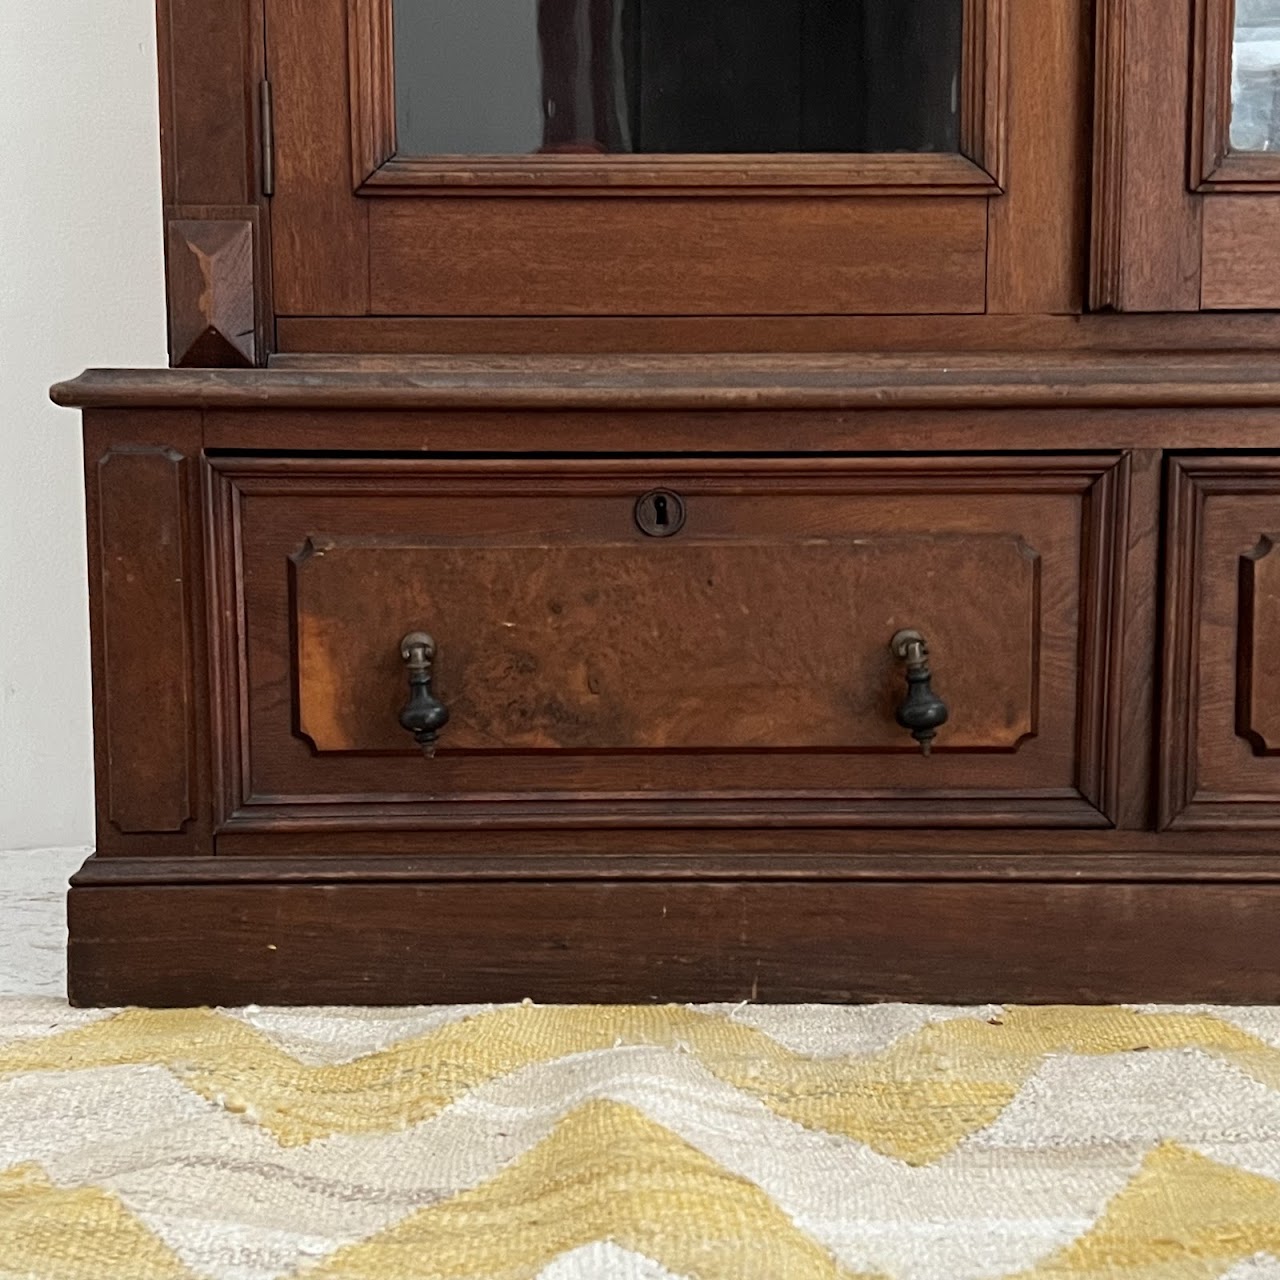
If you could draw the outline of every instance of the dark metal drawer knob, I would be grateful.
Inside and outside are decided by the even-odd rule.
[[[920,632],[913,630],[898,631],[891,641],[891,649],[895,657],[906,669],[907,693],[896,712],[897,723],[909,732],[920,745],[923,754],[929,755],[938,730],[949,720],[949,710],[945,702],[934,691],[931,683],[932,675],[928,662],[928,648],[924,638]]]
[[[431,686],[436,647],[434,639],[426,632],[414,632],[406,635],[401,642],[400,651],[407,670],[409,687],[409,700],[400,713],[399,720],[403,728],[411,733],[428,758],[434,755],[439,734],[448,722],[450,715],[448,708],[433,695]]]

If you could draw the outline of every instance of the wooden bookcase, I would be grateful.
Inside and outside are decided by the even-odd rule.
[[[1280,978],[1280,688],[1280,363],[1280,161],[1230,146],[1235,6],[1220,0],[960,0],[952,149],[912,152],[416,154],[400,150],[392,0],[159,0],[171,370],[91,371],[53,394],[85,410],[99,845],[70,890],[72,1000],[93,1003],[729,999],[1274,1000]]]

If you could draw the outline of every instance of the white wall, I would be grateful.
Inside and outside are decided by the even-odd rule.
[[[153,0],[0,0],[0,850],[89,845],[93,839],[87,620],[79,415],[49,404],[47,386],[90,365],[164,365],[165,349]]]

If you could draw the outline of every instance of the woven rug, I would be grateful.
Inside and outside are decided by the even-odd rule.
[[[1280,1009],[831,1007],[485,1008],[75,1012],[52,1000],[0,1001],[0,1276],[64,1280],[274,1280],[278,1277],[471,1280],[798,1280],[876,1276],[904,1280],[964,1280],[975,1277],[1276,1280],[1280,1265]]]

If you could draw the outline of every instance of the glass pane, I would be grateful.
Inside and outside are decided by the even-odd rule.
[[[1280,0],[1236,0],[1232,86],[1232,113],[1230,143],[1233,150],[1250,152],[1280,150]]]
[[[553,153],[953,152],[958,149],[963,0],[393,0],[399,155],[487,155]]]

